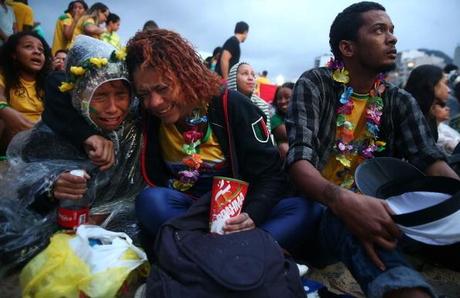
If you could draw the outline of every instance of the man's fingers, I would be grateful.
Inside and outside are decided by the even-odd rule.
[[[385,266],[378,256],[373,244],[369,242],[365,241],[363,241],[362,244],[367,254],[371,260],[379,269],[383,271],[385,270]]]
[[[400,238],[402,235],[401,231],[400,230],[393,220],[391,218],[391,222],[389,222],[386,224],[385,225],[386,230],[394,237],[396,238]],[[387,212],[391,215],[395,214],[394,213],[393,211],[386,202],[383,202],[384,207]]]
[[[374,243],[383,248],[387,250],[392,250],[396,248],[397,244],[397,243],[396,239],[391,240],[383,238],[384,237],[379,237],[374,239]]]

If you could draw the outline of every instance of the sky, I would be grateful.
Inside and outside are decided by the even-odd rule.
[[[121,25],[119,33],[123,42],[128,41],[143,25],[148,19],[153,19],[160,27],[178,32],[193,44],[197,51],[209,53],[217,46],[222,46],[226,39],[233,35],[234,25],[239,21],[246,21],[250,26],[248,38],[241,46],[241,61],[249,62],[257,72],[268,70],[268,76],[273,82],[277,76],[281,75],[287,80],[295,81],[304,71],[313,67],[315,57],[330,52],[328,41],[329,29],[334,17],[345,8],[356,1],[340,0],[124,0],[102,1],[111,11],[121,16]],[[383,0],[378,2],[384,6],[395,26],[395,34],[398,39],[397,50],[406,50],[424,48],[441,50],[452,58],[456,46],[460,45],[460,0]],[[63,13],[70,1],[54,0],[29,0],[29,4],[34,10],[36,21],[41,22],[47,39],[51,44],[56,20]],[[90,5],[97,1],[86,1]]]

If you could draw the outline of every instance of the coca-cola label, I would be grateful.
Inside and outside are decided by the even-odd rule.
[[[210,214],[210,231],[213,233],[223,234],[223,226],[225,225],[225,221],[230,218],[236,216],[241,213],[242,208],[248,186],[246,182],[239,180],[223,177],[214,177],[212,191]]]
[[[70,209],[68,208],[59,207],[58,210],[58,216],[57,221],[58,225],[64,228],[69,229],[73,229],[77,227],[82,224],[88,223],[89,208]]]

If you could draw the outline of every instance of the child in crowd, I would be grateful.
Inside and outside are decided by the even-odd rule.
[[[3,128],[0,131],[0,142],[3,152],[11,139],[18,132],[31,128],[35,123],[39,121],[44,108],[43,102],[45,78],[51,68],[50,48],[44,39],[35,32],[21,32],[11,36],[2,48],[0,55],[0,123]]]
[[[69,3],[67,10],[65,10],[64,14],[60,16],[56,22],[53,41],[52,48],[52,55],[55,56],[57,52],[62,49],[68,49],[69,45],[72,38],[73,31],[76,24],[80,17],[85,13],[88,8],[88,6],[85,1],[81,0],[76,0]]]
[[[119,30],[120,24],[120,18],[117,14],[111,13],[110,13],[107,18],[106,23],[106,30],[105,32],[101,34],[101,40],[102,40],[112,45],[117,49],[121,49],[121,45],[120,38],[117,32]]]
[[[72,37],[72,45],[77,35],[81,34],[90,36],[99,39],[101,34],[105,32],[104,28],[98,26],[106,21],[109,14],[109,8],[105,5],[99,2],[93,4],[79,20],[75,26]]]

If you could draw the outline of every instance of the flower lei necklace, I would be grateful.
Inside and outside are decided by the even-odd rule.
[[[199,110],[195,109],[190,117],[187,118],[185,122],[189,129],[183,132],[182,135],[185,142],[182,147],[182,152],[188,155],[181,161],[189,168],[185,170],[178,172],[178,179],[171,179],[170,186],[180,191],[185,191],[193,187],[193,186],[199,178],[200,174],[199,169],[203,161],[199,152],[199,147],[202,141],[204,134],[198,129],[202,126],[208,123],[207,116],[201,116]],[[206,136],[210,132],[208,126]]]
[[[383,75],[380,73],[374,82],[373,87],[370,91],[365,112],[366,126],[366,130],[363,138],[359,139],[355,139],[353,133],[354,127],[352,123],[346,119],[346,115],[351,115],[354,108],[353,102],[351,99],[353,92],[352,87],[348,86],[349,80],[348,72],[341,61],[331,59],[328,64],[328,67],[333,70],[332,78],[335,81],[343,84],[344,90],[339,99],[340,105],[337,109],[337,117],[336,124],[337,128],[336,139],[334,146],[336,154],[336,160],[345,168],[343,180],[341,186],[348,188],[352,187],[354,183],[353,174],[350,169],[352,165],[351,163],[353,158],[358,155],[364,159],[369,159],[374,157],[374,153],[384,151],[386,143],[378,140],[379,129],[383,108],[383,101],[381,97],[385,89]]]

